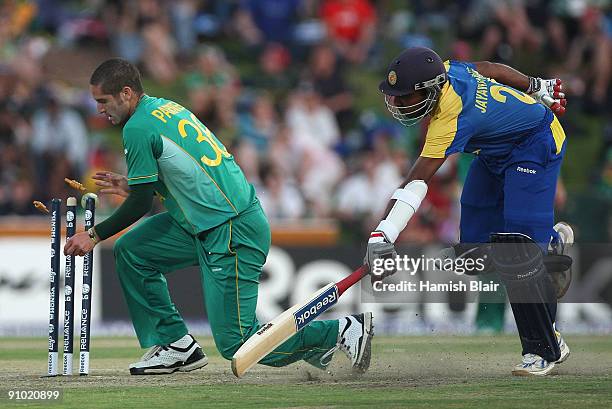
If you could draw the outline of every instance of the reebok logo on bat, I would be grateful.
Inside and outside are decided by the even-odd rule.
[[[336,286],[335,286],[328,289],[299,310],[294,313],[294,318],[297,331],[301,329],[330,307],[336,303],[338,298]]]
[[[257,335],[261,335],[273,326],[273,324],[272,323],[268,323],[266,324],[256,332]]]

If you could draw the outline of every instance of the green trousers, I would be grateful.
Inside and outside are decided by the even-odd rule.
[[[479,293],[479,301],[476,319],[476,327],[479,332],[485,332],[502,333],[504,329],[504,318],[506,306],[506,293],[504,285],[500,285],[498,292],[483,292]],[[497,274],[488,274],[485,279],[501,284],[501,280]]]
[[[257,302],[259,279],[270,245],[270,227],[258,202],[249,208],[233,219],[196,237],[188,233],[167,213],[162,213],[146,219],[117,240],[114,247],[117,272],[140,345],[144,348],[156,345],[166,345],[179,339],[188,333],[187,327],[171,299],[165,277],[167,273],[189,266],[199,265],[206,309],[214,340],[221,355],[229,360],[237,350],[260,326],[255,314]],[[259,363],[271,366],[284,366],[302,359],[320,368],[325,367],[320,362],[321,356],[336,344],[338,333],[338,320],[314,321],[280,346]]]

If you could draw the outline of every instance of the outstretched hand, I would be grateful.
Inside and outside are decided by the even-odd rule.
[[[549,107],[555,115],[559,117],[565,114],[567,102],[563,88],[563,84],[562,80],[558,78],[550,79],[535,78],[531,77],[530,80],[530,84],[527,93],[531,96],[538,102]]]
[[[130,190],[126,176],[107,171],[98,171],[92,178],[96,180],[95,184],[103,188],[98,193],[105,194],[111,194],[117,195],[122,197],[126,197],[130,194]]]

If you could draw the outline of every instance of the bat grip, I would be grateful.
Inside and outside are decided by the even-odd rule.
[[[338,294],[341,295],[349,288],[362,279],[367,273],[367,268],[364,264],[362,266],[346,277],[340,281],[335,284],[338,290]]]

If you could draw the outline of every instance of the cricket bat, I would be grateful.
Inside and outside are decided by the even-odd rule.
[[[366,266],[362,266],[338,283],[331,283],[319,290],[305,301],[295,305],[264,325],[237,350],[232,359],[232,371],[236,377],[241,377],[252,367],[277,347],[310,323],[328,309],[337,303],[338,299],[345,291],[363,278],[368,271]]]

